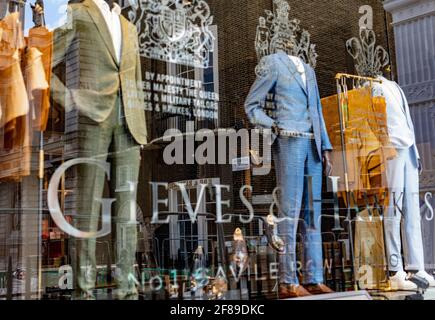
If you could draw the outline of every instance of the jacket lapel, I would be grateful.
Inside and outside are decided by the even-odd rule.
[[[304,84],[301,76],[297,70],[295,65],[288,56],[284,52],[280,52],[279,56],[282,61],[287,67],[287,68],[291,75],[295,78],[298,83],[302,88],[307,95],[308,95],[306,86]],[[308,77],[307,79],[307,84],[308,82]],[[306,68],[305,71],[307,71]]]
[[[312,71],[308,66],[307,64],[303,63],[306,76],[306,86],[305,86],[308,99],[310,99],[312,92],[313,94],[312,87],[313,75]]]
[[[84,3],[101,36],[115,63],[118,65],[112,40],[111,35],[106,24],[105,20],[96,4],[91,0],[86,0]]]

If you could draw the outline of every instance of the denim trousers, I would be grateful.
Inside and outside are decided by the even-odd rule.
[[[322,162],[319,158],[314,139],[303,137],[279,137],[275,141],[272,149],[278,186],[280,190],[280,199],[279,204],[280,222],[278,222],[278,231],[281,238],[286,242],[286,252],[280,255],[280,282],[284,284],[299,284],[298,273],[301,268],[304,284],[323,283],[322,245],[320,216],[321,210],[322,168]],[[296,260],[296,244],[297,236],[304,244],[304,255],[300,264]],[[303,219],[299,219],[302,210]],[[296,233],[300,225],[300,233]],[[309,200],[312,195],[312,201]]]
[[[402,254],[402,241],[406,269],[418,271],[424,270],[424,257],[419,199],[419,186],[418,163],[412,147],[404,149],[397,149],[397,155],[394,159],[387,161],[387,178],[389,190],[389,203],[385,215],[384,224],[388,262],[390,271],[402,271],[404,268]],[[401,235],[403,231],[403,242]]]

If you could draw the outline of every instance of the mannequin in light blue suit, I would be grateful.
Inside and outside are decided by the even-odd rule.
[[[305,257],[303,266],[304,284],[323,284],[322,248],[320,218],[321,210],[322,160],[329,171],[331,165],[329,159],[329,152],[332,148],[325,126],[317,83],[314,71],[309,65],[303,63],[306,79],[306,85],[291,58],[285,52],[280,52],[264,57],[260,62],[261,70],[247,97],[245,104],[245,110],[250,122],[258,127],[269,128],[278,135],[272,147],[278,185],[281,189],[280,216],[286,218],[278,224],[279,232],[286,244],[286,252],[280,256],[280,293],[293,291],[288,296],[299,296],[309,294],[303,288],[295,290],[299,287],[296,267],[296,233],[303,199],[307,209],[304,210],[305,232]],[[275,120],[268,116],[263,109],[264,102],[269,92],[273,92],[276,109]],[[313,215],[309,215],[308,204],[308,177],[312,178]]]

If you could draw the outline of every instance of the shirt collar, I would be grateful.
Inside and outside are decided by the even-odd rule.
[[[112,10],[116,15],[121,15],[121,7],[116,3],[115,2]]]
[[[101,9],[99,10],[110,11],[116,14],[116,15],[120,15],[121,13],[121,7],[115,2],[113,3],[113,7],[111,11],[110,8],[106,1],[102,0],[93,0],[96,5]]]
[[[298,57],[289,55],[288,54],[289,59],[295,64],[297,69],[298,69],[298,72],[302,72],[305,71],[304,66],[303,60]]]

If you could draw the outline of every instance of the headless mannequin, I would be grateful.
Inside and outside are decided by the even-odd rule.
[[[413,271],[417,271],[416,275],[425,278],[431,286],[435,286],[435,279],[424,271],[424,255],[420,222],[420,215],[419,202],[413,195],[419,193],[419,186],[418,175],[422,168],[416,144],[413,125],[405,95],[397,83],[380,76],[376,77],[383,82],[374,86],[374,96],[382,96],[386,99],[387,109],[388,129],[392,145],[398,153],[396,157],[387,161],[387,176],[389,187],[392,191],[390,203],[397,202],[402,211],[397,213],[391,205],[387,208],[384,222],[387,238],[387,247],[389,256],[401,262],[395,262],[390,268],[391,282],[400,289],[412,289],[415,285],[406,280],[404,268],[402,261],[401,250],[403,246],[400,242],[407,241],[403,251],[407,257],[408,268]],[[395,214],[402,214],[406,217],[402,222],[404,230],[402,241],[400,226],[393,223]],[[394,196],[393,191],[398,195],[406,194],[406,197]],[[405,182],[402,182],[402,175]]]
[[[136,198],[135,190],[124,188],[131,182],[136,185],[139,175],[141,157],[139,145],[147,143],[145,114],[140,106],[142,99],[140,89],[131,84],[141,83],[141,73],[140,58],[135,41],[126,41],[127,37],[137,40],[136,28],[119,14],[121,10],[114,0],[87,0],[69,7],[72,18],[87,23],[71,23],[72,28],[67,30],[71,36],[65,37],[66,43],[54,54],[63,62],[71,51],[80,59],[79,73],[84,70],[89,73],[88,87],[80,90],[71,90],[69,83],[64,83],[54,74],[52,81],[52,96],[55,101],[67,108],[65,96],[68,94],[77,107],[79,124],[76,130],[85,137],[78,142],[78,157],[93,157],[97,155],[101,161],[109,162],[114,179],[110,179],[109,188],[114,199],[113,218],[116,225],[116,241],[112,241],[116,260],[116,281],[117,287],[114,293],[118,299],[137,296],[137,288],[131,277],[134,273],[137,238],[137,226],[131,223],[132,208],[127,204]],[[97,231],[101,205],[96,201],[102,197],[106,183],[103,171],[97,172],[94,167],[84,165],[77,168],[78,186],[74,189],[77,212],[73,225],[78,229]],[[71,247],[74,267],[76,287],[79,298],[95,299],[94,292],[97,275],[96,245],[93,239],[75,240]],[[76,39],[80,43],[92,43],[94,46],[74,46],[71,39]],[[108,29],[101,29],[97,23],[106,24]],[[128,56],[121,56],[124,49]],[[113,49],[109,46],[111,39],[113,43]],[[120,233],[129,236],[121,238]],[[90,64],[96,67],[89,68]]]

